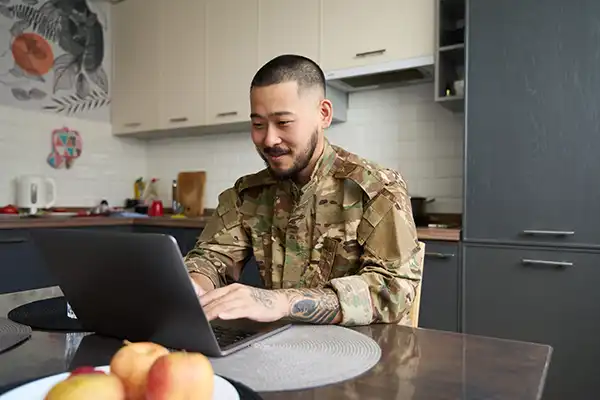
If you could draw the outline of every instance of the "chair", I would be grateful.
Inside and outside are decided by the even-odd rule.
[[[415,296],[412,304],[410,313],[411,325],[413,328],[417,328],[419,319],[421,293],[422,289],[423,277],[424,264],[425,244],[424,242],[419,241],[419,251],[415,255],[416,261],[421,267],[421,273],[422,271],[421,279],[417,286],[415,290]]]

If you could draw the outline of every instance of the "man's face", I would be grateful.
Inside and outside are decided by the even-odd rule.
[[[323,112],[323,103],[330,104],[327,100],[323,100],[316,89],[306,89],[299,93],[297,83],[292,81],[263,87],[254,87],[251,92],[252,139],[258,152],[274,175],[282,179],[289,178],[293,179],[308,166],[315,159],[315,151],[322,143],[322,136],[323,130],[329,123]]]

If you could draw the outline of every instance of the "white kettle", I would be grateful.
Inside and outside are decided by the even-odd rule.
[[[17,207],[29,209],[29,214],[36,214],[40,209],[49,208],[55,204],[57,193],[55,181],[51,178],[33,175],[27,175],[16,178],[16,197]]]

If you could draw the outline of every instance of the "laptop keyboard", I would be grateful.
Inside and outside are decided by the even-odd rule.
[[[213,331],[219,345],[222,348],[229,346],[247,338],[254,335],[257,332],[240,330],[239,329],[227,328],[219,326],[212,326]]]

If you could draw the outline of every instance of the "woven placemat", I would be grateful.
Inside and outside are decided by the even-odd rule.
[[[30,327],[16,323],[5,318],[0,318],[0,353],[4,352],[29,339],[32,331]]]
[[[8,313],[8,318],[15,322],[29,326],[34,330],[55,331],[82,332],[85,331],[78,320],[69,318],[66,313],[66,299],[62,296],[30,302],[15,308]]]
[[[315,326],[297,325],[244,349],[222,358],[210,358],[215,373],[242,383],[258,392],[295,390],[312,388],[345,381],[361,375],[376,365],[381,356],[381,348],[374,340],[358,332],[338,326]]]

